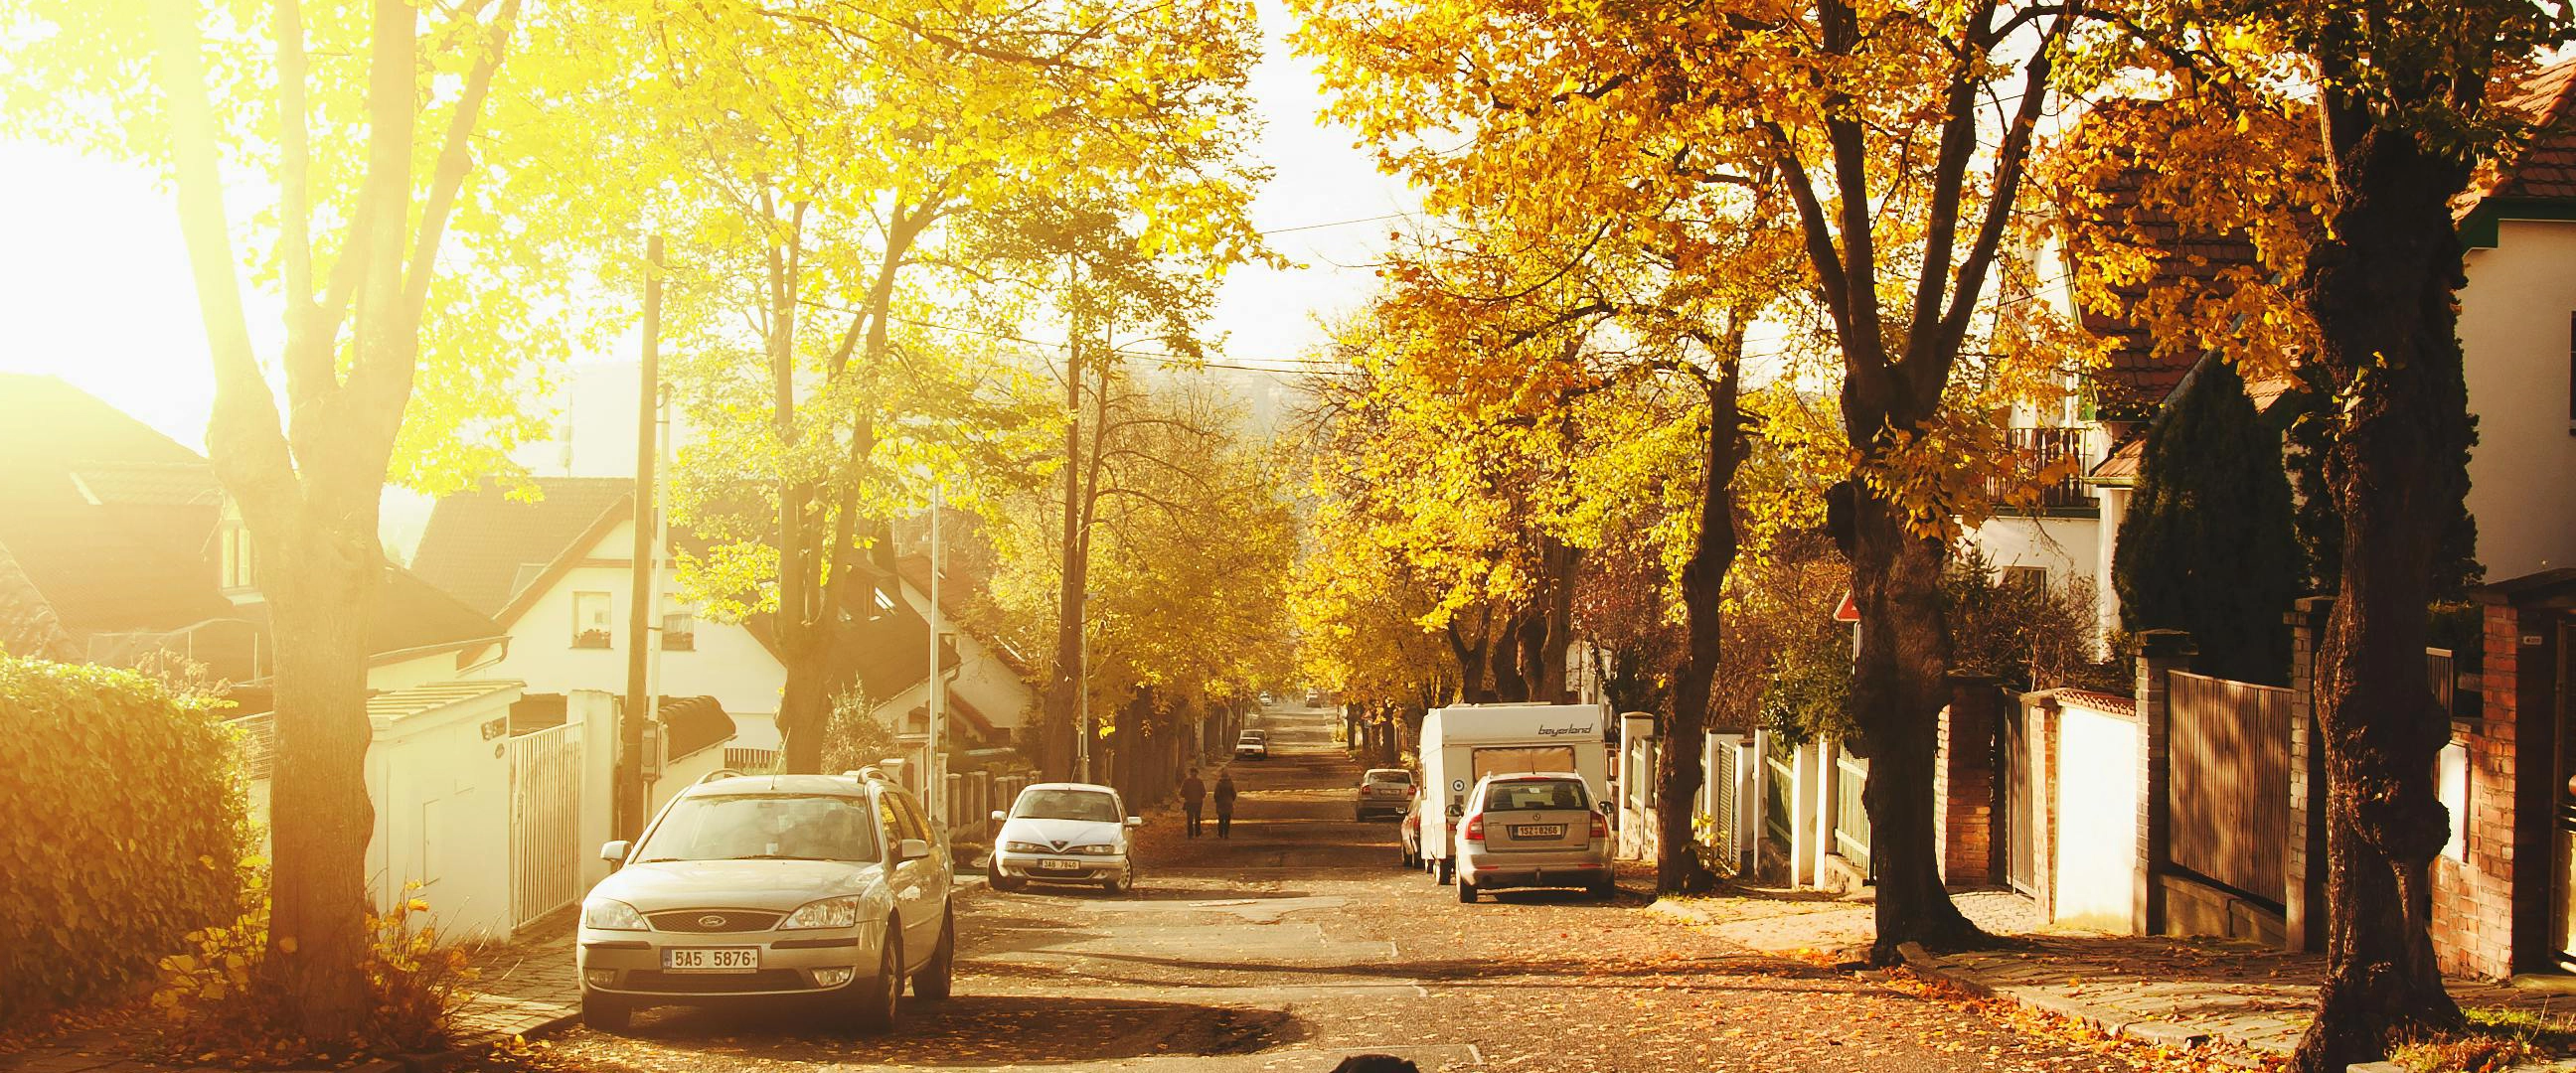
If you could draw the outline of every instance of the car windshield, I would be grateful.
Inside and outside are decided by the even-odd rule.
[[[1013,815],[1023,818],[1073,820],[1115,823],[1120,819],[1116,802],[1109,794],[1096,791],[1064,789],[1032,789],[1019,799]]]
[[[637,862],[766,859],[873,861],[878,855],[875,828],[864,799],[823,795],[745,794],[682,796],[660,820],[636,854]]]
[[[1266,739],[1266,734],[1261,731],[1243,731],[1239,737],[1239,741],[1262,741]]]
[[[1494,782],[1487,786],[1484,807],[1487,811],[1549,810],[1580,810],[1588,807],[1583,789],[1577,783],[1561,780]]]
[[[1397,770],[1373,770],[1365,773],[1364,780],[1370,783],[1385,784],[1409,784],[1413,781],[1410,772]]]

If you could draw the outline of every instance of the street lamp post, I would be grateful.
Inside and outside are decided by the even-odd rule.
[[[945,689],[941,656],[940,604],[941,558],[940,517],[942,505],[941,484],[934,479],[931,487],[930,508],[930,570],[927,614],[929,661],[928,739],[923,787],[925,800],[931,815],[945,821],[947,817],[944,785],[945,767],[941,750],[943,726],[942,712]]]
[[[1087,589],[1082,595],[1079,605],[1080,617],[1076,620],[1079,633],[1077,746],[1078,782],[1092,783],[1091,753],[1090,746],[1092,735],[1091,717],[1089,712],[1088,665],[1089,632],[1087,626],[1087,611],[1090,595]]]

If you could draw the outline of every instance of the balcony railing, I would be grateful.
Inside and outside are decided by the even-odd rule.
[[[1989,478],[1987,492],[1995,503],[2007,507],[2050,509],[2095,508],[2095,498],[2082,479],[2094,461],[2089,455],[2083,428],[2026,427],[2006,430],[2004,447],[2013,457],[2010,476]]]

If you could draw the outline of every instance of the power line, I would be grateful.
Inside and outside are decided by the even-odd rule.
[[[1273,235],[1417,217],[1424,214],[1417,212],[1398,212],[1389,214],[1277,228],[1269,229],[1257,232],[1262,235]]]

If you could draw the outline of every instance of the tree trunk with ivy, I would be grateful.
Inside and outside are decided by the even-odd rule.
[[[2448,206],[2471,176],[2467,160],[2427,148],[2415,133],[2385,120],[2372,103],[2330,91],[2325,108],[2326,128],[2340,195],[2330,239],[2312,253],[2305,301],[2321,332],[2321,360],[2334,377],[2340,401],[2327,479],[2345,520],[2340,594],[2321,647],[2316,687],[2327,778],[2328,973],[2317,1013],[2296,1054],[2299,1068],[2318,1073],[2381,1058],[2390,1045],[2410,1035],[2458,1028],[2463,1016],[2444,988],[2429,934],[2432,862],[2449,839],[2448,812],[2438,799],[2432,773],[2451,726],[2426,685],[2424,652],[2435,562],[2468,485],[2461,462],[2471,437],[2454,293],[2465,284],[2462,249]],[[2357,84],[2357,71],[2337,71],[2337,85]]]

